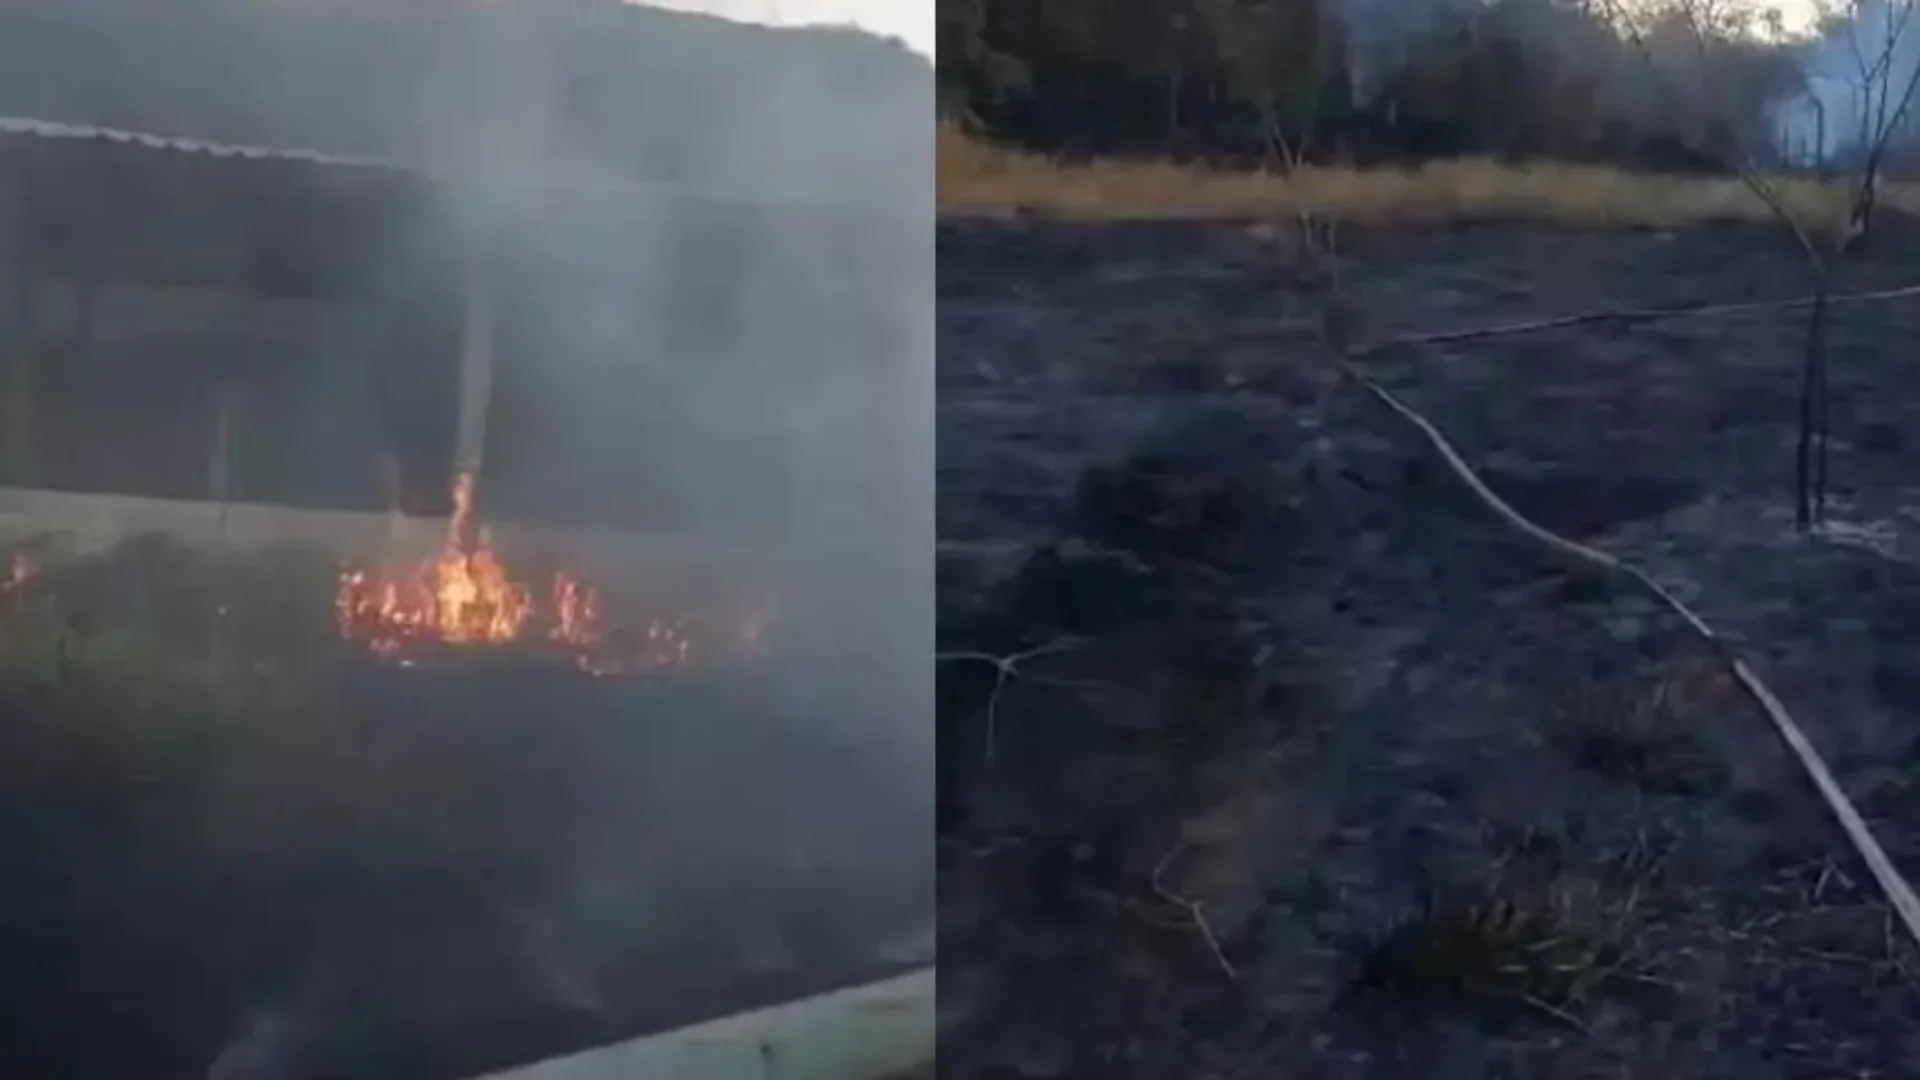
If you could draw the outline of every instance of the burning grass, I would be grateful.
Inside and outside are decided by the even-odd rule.
[[[1441,900],[1430,897],[1418,911],[1386,932],[1363,958],[1356,990],[1369,998],[1418,1016],[1440,1011],[1463,1011],[1492,1021],[1545,1020],[1580,1026],[1583,1018],[1606,1001],[1657,984],[1648,950],[1638,936],[1648,920],[1643,892],[1614,888],[1594,880],[1565,875],[1528,887],[1497,886],[1471,899]]]
[[[0,598],[0,735],[10,742],[7,794],[14,799],[133,799],[129,812],[183,829],[254,833],[248,846],[271,850],[313,828],[338,828],[397,852],[432,842],[420,832],[446,787],[409,761],[406,730],[369,725],[353,715],[347,693],[374,663],[357,645],[334,638],[323,616],[325,560],[289,556],[221,566],[160,540],[136,541],[102,559],[44,568]]]
[[[595,675],[640,674],[683,668],[692,663],[696,639],[705,636],[704,649],[758,650],[766,619],[753,613],[731,619],[726,641],[718,641],[700,616],[693,613],[651,617],[631,631],[606,616],[601,591],[566,569],[553,571],[548,588],[536,589],[515,574],[474,515],[472,477],[460,475],[452,487],[453,510],[442,549],[423,559],[375,566],[350,566],[341,572],[333,604],[342,637],[364,642],[374,654],[412,664],[423,647],[458,648],[498,646],[538,641],[563,654],[580,670]]]
[[[877,834],[912,815],[855,813],[879,771],[761,697],[752,669],[696,665],[652,678],[590,678],[546,635],[462,637],[463,622],[434,607],[397,650],[342,631],[330,600],[341,583],[333,559],[295,553],[214,559],[159,540],[140,540],[94,558],[49,563],[0,593],[0,842],[9,852],[9,887],[0,899],[0,1014],[0,1070],[13,1075],[203,1077],[217,1054],[246,1040],[263,1008],[295,1025],[286,1075],[458,1077],[812,989],[873,970],[873,935],[925,910]],[[860,904],[832,899],[848,866],[871,866]]]

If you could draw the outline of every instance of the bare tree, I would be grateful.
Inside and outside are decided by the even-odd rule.
[[[1823,21],[1830,35],[1839,37],[1852,64],[1848,86],[1856,112],[1850,134],[1857,159],[1858,181],[1849,212],[1849,238],[1863,238],[1869,230],[1887,154],[1899,134],[1907,129],[1916,88],[1920,83],[1920,64],[1915,63],[1916,41],[1911,37],[1914,10],[1911,0],[1846,0],[1843,6],[1829,7]]]
[[[1822,799],[1889,902],[1889,941],[1895,917],[1914,940],[1920,940],[1920,898],[1889,856],[1816,747],[1778,697],[1715,629],[1673,592],[1643,570],[1608,553],[1554,533],[1523,515],[1487,484],[1438,427],[1355,363],[1364,351],[1352,337],[1351,307],[1334,275],[1322,300],[1322,340],[1345,381],[1356,385],[1414,429],[1449,471],[1508,528],[1576,568],[1622,581],[1648,595],[1682,620],[1692,635],[1711,649],[1732,687],[1758,706]],[[1808,356],[1818,360],[1820,399],[1816,402],[1802,386],[1802,448],[1813,430],[1813,405],[1824,411],[1825,330],[1828,311],[1836,300],[1830,288],[1833,263],[1847,252],[1851,230],[1840,236],[1805,224],[1752,155],[1741,155],[1741,177],[1793,234],[1807,253],[1819,289],[1809,301]],[[1424,336],[1426,342],[1532,331],[1579,320],[1617,319],[1621,313],[1611,311],[1460,333]],[[1337,266],[1331,225],[1315,222],[1312,207],[1301,208],[1301,233],[1324,267]],[[1229,979],[1237,973],[1219,949],[1201,910],[1182,897],[1162,892],[1162,899],[1191,909],[1195,926],[1211,946]],[[1802,530],[1813,525],[1804,468],[1799,489]],[[1870,171],[1855,179],[1853,207],[1860,206],[1859,193],[1877,182]],[[1913,87],[1906,86],[1897,105],[1880,116],[1902,116]],[[1885,142],[1886,130],[1876,130],[1875,143]],[[1863,294],[1837,300],[1867,299]],[[1179,854],[1177,847],[1162,865]]]
[[[1254,105],[1269,167],[1291,172],[1305,165],[1334,69],[1330,61],[1338,43],[1329,40],[1331,29],[1317,5],[1279,2],[1248,4],[1241,0],[1200,0],[1196,9],[1207,26],[1221,64],[1237,96]]]
[[[1806,532],[1824,521],[1828,482],[1828,443],[1830,431],[1828,343],[1834,282],[1847,257],[1865,237],[1872,223],[1884,159],[1896,133],[1904,127],[1920,78],[1920,67],[1901,62],[1911,48],[1908,37],[1912,0],[1847,0],[1836,22],[1851,31],[1865,18],[1876,19],[1874,48],[1854,48],[1860,102],[1856,164],[1836,179],[1845,195],[1845,219],[1814,220],[1789,200],[1766,166],[1779,158],[1773,145],[1756,152],[1749,132],[1730,126],[1739,178],[1795,238],[1808,263],[1813,295],[1805,327],[1795,458],[1795,511],[1797,527]],[[1746,102],[1730,101],[1731,88],[1718,77],[1726,68],[1715,63],[1714,51],[1766,24],[1759,11],[1740,0],[1659,0],[1657,7],[1624,8],[1621,0],[1606,0],[1615,23],[1673,97],[1704,102],[1712,117],[1733,117]],[[1676,86],[1677,65],[1650,46],[1647,32],[1651,26],[1683,28],[1693,50],[1692,86]]]
[[[1290,174],[1306,168],[1317,149],[1313,142],[1330,80],[1337,76],[1330,59],[1344,44],[1332,38],[1337,22],[1324,21],[1317,5],[1267,4],[1248,6],[1229,0],[1202,0],[1200,9],[1219,45],[1221,61],[1243,97],[1256,103],[1268,168]],[[1336,250],[1337,219],[1316,215],[1304,204],[1297,209],[1298,255],[1306,285],[1324,285],[1323,296],[1329,310],[1345,310],[1338,286]]]

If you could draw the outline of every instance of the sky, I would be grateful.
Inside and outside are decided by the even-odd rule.
[[[1815,0],[1779,0],[1779,2],[1764,6],[1771,6],[1780,11],[1782,18],[1782,28],[1790,34],[1804,32],[1811,29],[1817,21],[1822,5]]]
[[[870,31],[902,40],[927,57],[933,56],[935,0],[635,0],[657,6],[703,12],[742,21],[780,25],[829,24],[855,24]],[[1781,14],[1783,29],[1789,33],[1803,32],[1814,25],[1822,8],[1837,6],[1833,0],[1732,0],[1755,10],[1775,9]]]
[[[707,13],[739,21],[777,25],[852,24],[878,34],[900,39],[913,49],[929,57],[933,55],[935,32],[935,0],[638,0],[652,6]]]

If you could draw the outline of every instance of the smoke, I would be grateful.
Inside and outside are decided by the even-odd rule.
[[[295,1080],[289,1066],[300,1060],[304,1051],[303,1038],[311,1033],[301,1030],[301,1019],[281,1009],[263,1009],[250,1012],[242,1019],[235,1035],[217,1055],[207,1071],[206,1080]]]
[[[644,77],[653,95],[626,99],[582,76],[582,57],[619,64],[612,41],[634,41],[617,4],[493,4],[458,52],[479,61],[456,81],[470,96],[459,103],[394,100],[396,114],[455,111],[475,121],[455,128],[426,126],[413,154],[474,182],[440,187],[425,218],[394,243],[395,275],[445,276],[455,261],[417,250],[483,246],[496,266],[495,395],[480,490],[488,519],[613,525],[633,533],[636,574],[648,534],[664,531],[692,544],[761,550],[778,566],[772,597],[783,633],[758,687],[789,732],[760,746],[752,732],[708,725],[643,776],[598,778],[550,888],[517,900],[507,918],[525,977],[563,1009],[602,1010],[622,961],[656,932],[647,914],[678,903],[678,920],[768,898],[783,886],[768,828],[782,822],[883,824],[859,859],[827,860],[837,885],[794,902],[847,934],[871,933],[874,964],[898,963],[899,913],[920,903],[932,922],[933,390],[933,67],[927,59],[846,30],[759,32],[760,53],[737,33],[708,50],[654,55]],[[250,1011],[214,1071],[221,1080],[304,1075],[342,1003],[305,990]],[[777,939],[738,943],[758,964],[779,966],[806,952]],[[682,822],[670,846],[635,847],[633,823]],[[668,183],[615,192],[608,179],[635,173],[634,143],[648,147],[640,170]],[[579,129],[584,112],[633,137],[618,148]],[[698,23],[682,24],[687,44],[706,40]]]
[[[1396,77],[1420,67],[1423,49],[1437,63],[1460,60],[1462,39],[1481,45],[1520,50],[1526,72],[1590,86],[1590,110],[1612,117],[1632,115],[1650,122],[1661,110],[1645,108],[1645,57],[1623,39],[1614,23],[1617,12],[1610,0],[1408,0],[1338,0],[1337,8],[1347,40],[1353,100],[1364,103],[1374,100]]]
[[[1379,90],[1383,81],[1403,69],[1411,49],[1438,29],[1450,25],[1463,16],[1491,6],[1489,0],[1338,0],[1337,10],[1349,44],[1349,73],[1355,100],[1367,100]]]
[[[1864,154],[1884,135],[1901,131],[1911,123],[1910,108],[1904,100],[1920,65],[1920,25],[1916,25],[1912,0],[1856,0],[1840,18],[1791,51],[1804,78],[1804,92],[1781,103],[1774,112],[1780,154],[1796,164],[1813,164]]]
[[[925,669],[930,658],[932,508],[932,67],[924,59],[845,30],[818,30],[808,48],[681,58],[647,79],[664,97],[674,83],[727,90],[718,101],[638,102],[638,122],[658,125],[677,189],[579,214],[568,197],[517,187],[455,193],[442,207],[454,232],[473,236],[507,223],[502,320],[499,389],[529,411],[517,438],[507,429],[483,490],[497,514],[538,508],[545,494],[570,487],[630,522],[769,547],[796,569],[780,590],[797,619],[831,615],[831,624],[808,628],[822,678],[872,711],[886,698],[899,716],[873,734],[932,750]],[[487,25],[480,95],[488,122],[433,151],[469,176],[611,176],[622,167],[569,127],[580,26],[553,19],[546,4],[507,5]]]
[[[575,839],[572,864],[524,921],[548,978],[578,1000],[595,1000],[609,964],[642,937],[641,913],[681,897],[680,919],[780,889],[778,868],[755,863],[783,846],[766,832],[783,822],[895,822],[857,861],[837,863],[833,895],[795,899],[839,925],[857,926],[917,894],[931,911],[933,464],[932,66],[923,58],[840,29],[784,40],[765,32],[766,51],[676,58],[648,80],[668,97],[677,73],[688,87],[728,88],[718,99],[596,103],[663,127],[656,144],[674,149],[677,193],[621,207],[607,219],[525,186],[454,192],[442,209],[469,236],[507,223],[502,318],[499,389],[553,409],[523,430],[518,454],[505,443],[484,491],[501,517],[571,477],[640,528],[654,525],[766,551],[782,566],[773,590],[783,624],[764,706],[794,728],[764,746],[744,746],[713,730],[690,736],[658,769],[602,791]],[[496,119],[438,152],[472,176],[615,175],[623,168],[568,124],[580,112],[573,68],[593,20],[555,20],[548,4],[507,5],[484,28],[483,114]],[[674,851],[634,849],[627,822],[684,821]]]
[[[1773,150],[1786,160],[1811,162],[1850,152],[1901,121],[1899,100],[1920,61],[1920,27],[1908,27],[1912,0],[1859,0],[1844,19],[1811,28],[1753,0],[1417,0],[1403,5],[1377,0],[1338,0],[1347,38],[1355,101],[1395,103],[1390,82],[1403,73],[1419,77],[1475,57],[1502,78],[1524,75],[1530,91],[1512,106],[1513,114],[1546,131],[1563,149],[1673,164],[1702,163]]]

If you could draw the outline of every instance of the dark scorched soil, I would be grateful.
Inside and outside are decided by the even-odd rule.
[[[1268,1078],[1702,1077],[1741,1080],[1906,1075],[1920,1058],[1916,952],[1764,718],[1649,598],[1568,572],[1486,514],[1405,426],[1329,370],[1317,341],[1319,302],[1275,236],[1230,225],[1102,226],[1031,223],[945,225],[940,236],[941,820],[943,1075],[958,1078]],[[1803,315],[1778,313],[1617,329],[1589,327],[1374,355],[1365,366],[1444,429],[1493,487],[1543,524],[1645,566],[1736,642],[1814,737],[1897,861],[1920,874],[1920,363],[1920,303],[1841,308],[1832,331],[1832,528],[1812,539],[1795,534],[1789,499]],[[1343,233],[1342,277],[1365,340],[1598,309],[1791,297],[1806,291],[1805,265],[1779,229],[1580,233],[1487,226]],[[1492,896],[1503,928],[1519,898],[1546,895],[1567,926],[1613,943],[1515,982],[1507,967],[1470,977],[1476,947],[1433,930],[1446,912]],[[1912,231],[1896,229],[1848,269],[1843,290],[1920,282]],[[1040,650],[1011,675],[975,658]]]

